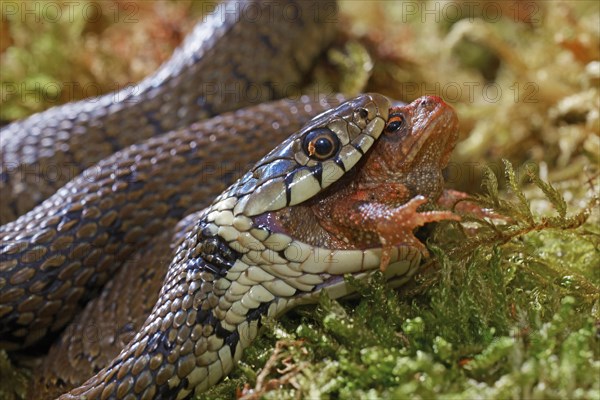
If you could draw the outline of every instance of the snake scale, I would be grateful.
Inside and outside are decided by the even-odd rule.
[[[299,12],[293,20],[249,21],[241,16],[244,6],[266,7],[274,2],[229,2],[235,13],[215,14],[195,29],[171,60],[133,92],[60,106],[2,129],[2,180],[4,224],[0,229],[0,346],[12,351],[48,340],[71,321],[83,304],[110,280],[98,298],[91,300],[50,351],[33,386],[32,398],[58,396],[62,399],[118,399],[185,398],[205,390],[226,376],[258,333],[262,315],[276,316],[298,304],[313,302],[325,290],[335,299],[350,292],[342,276],[349,273],[361,278],[381,268],[394,286],[405,282],[416,271],[426,250],[412,234],[414,227],[455,216],[443,211],[416,212],[418,207],[439,197],[443,183],[441,172],[457,139],[457,115],[439,99],[430,96],[403,107],[378,94],[365,94],[346,102],[339,96],[315,99],[281,100],[225,113],[246,104],[248,99],[224,97],[207,90],[206,82],[234,82],[234,87],[259,87],[270,93],[259,101],[283,94],[276,87],[298,84],[320,51],[332,40],[333,25],[314,17],[315,4],[328,8],[332,3],[284,2]],[[18,171],[65,164],[81,174],[66,183],[59,179],[39,185],[39,179]],[[85,332],[92,326],[98,336],[92,340]],[[202,123],[193,121],[216,114],[221,114]],[[114,101],[136,95],[136,101]],[[86,163],[100,161],[84,171]],[[250,52],[243,43],[256,45]],[[281,143],[256,163],[276,143]],[[92,377],[83,383],[82,374]]]

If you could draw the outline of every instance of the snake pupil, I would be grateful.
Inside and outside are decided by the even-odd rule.
[[[317,139],[315,143],[315,151],[317,154],[322,156],[327,155],[331,153],[333,149],[333,143],[327,138],[322,137]]]
[[[321,129],[316,129],[308,133],[304,139],[304,145],[303,143],[304,150],[312,159],[323,160],[331,156],[336,153],[339,147],[340,143],[337,135],[327,128],[319,128]]]

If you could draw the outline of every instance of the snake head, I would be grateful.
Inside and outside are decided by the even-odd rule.
[[[238,200],[233,214],[251,217],[297,205],[315,196],[338,180],[357,163],[383,131],[391,104],[389,99],[378,94],[364,94],[316,117],[301,129],[271,151],[235,184],[224,196],[235,196]]]

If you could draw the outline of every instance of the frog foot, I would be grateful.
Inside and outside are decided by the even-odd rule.
[[[392,250],[395,246],[404,245],[415,247],[419,250],[424,257],[428,257],[429,254],[424,244],[414,236],[413,230],[428,223],[444,220],[449,220],[460,221],[460,217],[450,211],[430,211],[418,212],[417,209],[428,201],[424,196],[418,195],[403,205],[395,208],[391,213],[390,218],[383,219],[377,223],[377,231],[382,247],[382,253],[380,263],[380,269],[383,273],[389,264]]]

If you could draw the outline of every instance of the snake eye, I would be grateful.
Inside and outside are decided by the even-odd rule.
[[[337,153],[340,143],[338,137],[331,130],[324,128],[320,128],[309,132],[305,137],[303,143],[304,151],[312,158],[318,160],[323,160],[328,158]]]
[[[384,129],[384,132],[390,134],[398,131],[404,127],[405,123],[405,119],[403,115],[401,114],[391,114],[389,118],[388,122]]]

